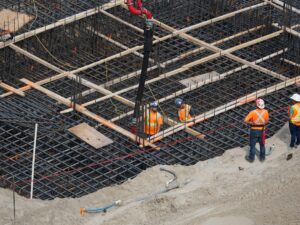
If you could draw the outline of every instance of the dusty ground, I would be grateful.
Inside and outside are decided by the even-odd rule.
[[[16,225],[40,225],[44,224],[67,225],[96,225],[100,224],[111,225],[115,224],[126,225],[155,225],[159,224],[168,225],[267,225],[300,225],[300,149],[291,150],[286,147],[289,137],[287,129],[283,128],[278,134],[268,141],[268,145],[275,144],[276,148],[263,164],[257,160],[252,165],[244,160],[245,150],[240,148],[228,151],[223,156],[187,167],[177,165],[165,167],[176,172],[181,187],[162,194],[157,195],[142,201],[134,201],[139,198],[164,189],[166,182],[173,176],[159,170],[159,166],[147,170],[136,178],[121,185],[103,189],[91,195],[78,199],[58,199],[51,201],[30,200],[17,196]],[[0,189],[0,225],[13,224],[12,191]],[[119,207],[112,208],[106,213],[80,215],[79,211],[80,207],[99,207],[120,199],[125,203]],[[293,153],[293,158],[287,161],[286,157],[288,153]]]

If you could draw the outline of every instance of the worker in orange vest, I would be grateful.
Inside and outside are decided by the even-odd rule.
[[[179,121],[184,123],[185,122],[189,122],[194,117],[191,114],[191,106],[187,104],[184,104],[183,100],[179,98],[175,99],[175,104],[178,108],[179,106],[178,113],[178,119]]]
[[[290,145],[291,148],[299,146],[300,142],[300,95],[298,94],[293,94],[290,98],[292,99],[294,104],[289,109],[289,127],[291,136],[291,140]]]
[[[262,163],[265,159],[265,137],[266,139],[265,131],[265,127],[267,124],[269,120],[269,116],[268,111],[263,108],[265,108],[265,104],[263,99],[257,99],[256,102],[256,109],[251,111],[245,118],[244,121],[248,124],[249,124],[251,128],[250,131],[250,152],[248,156],[246,156],[246,160],[250,162],[253,162],[255,158],[255,152],[256,154],[255,146],[257,141],[259,142],[260,146],[260,160]]]
[[[158,102],[155,101],[155,102],[150,103],[150,107],[144,114],[144,131],[148,136],[153,135],[159,132],[160,130],[160,128],[163,123],[163,118],[161,114],[157,111],[158,106]]]

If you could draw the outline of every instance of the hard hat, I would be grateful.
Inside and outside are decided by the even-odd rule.
[[[300,95],[298,94],[293,94],[290,98],[295,101],[298,102],[300,102]]]
[[[150,103],[150,107],[157,108],[158,107],[158,103],[159,102],[155,101]]]
[[[264,109],[265,105],[264,100],[262,99],[257,99],[256,102],[256,106],[260,109]]]
[[[183,100],[179,98],[176,98],[175,101],[175,105],[177,106],[181,106],[183,102]]]

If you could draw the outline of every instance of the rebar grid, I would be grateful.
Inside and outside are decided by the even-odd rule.
[[[32,60],[22,55],[17,53],[13,50],[9,48],[5,48],[0,50],[0,80],[6,83],[18,88],[24,85],[18,80],[24,77],[29,78],[36,82],[43,79],[54,75],[55,72]]]
[[[1,100],[1,115],[0,130],[1,160],[4,166],[0,170],[0,185],[9,187],[15,177],[17,191],[25,196],[29,196],[30,186],[31,151],[33,143],[33,124],[37,121],[40,125],[37,154],[34,198],[51,199],[57,197],[79,197],[110,185],[120,183],[135,176],[146,168],[159,164],[178,164],[188,165],[220,155],[229,148],[247,144],[247,129],[241,122],[249,110],[253,108],[253,103],[247,103],[191,127],[206,136],[202,140],[183,131],[176,132],[155,143],[161,149],[140,148],[125,136],[104,126],[76,111],[65,114],[58,113],[66,108],[37,90],[28,90],[25,99],[15,95]],[[156,99],[161,99],[173,95],[159,104],[168,117],[176,120],[177,111],[173,103],[178,91],[187,90],[179,94],[195,109],[197,115],[203,113],[260,89],[270,87],[275,84],[283,84],[280,80],[263,72],[259,72],[224,56],[219,56],[194,65],[186,70],[150,83],[146,86],[144,102],[148,103]],[[56,60],[45,51],[35,37],[19,43],[21,47],[64,70],[72,70],[123,51],[125,46],[129,48],[142,44],[142,35],[138,29],[128,26],[104,13],[99,14],[44,33],[38,36],[52,54],[62,60]],[[134,52],[99,64],[86,70],[79,70],[77,81],[65,77],[42,86],[79,104],[106,96],[97,92],[85,96],[87,88],[80,79],[86,79],[113,92],[123,90],[137,83],[139,66],[142,58]],[[271,25],[277,21],[285,25],[291,25],[286,12],[278,10],[266,5],[193,31],[189,33],[202,40],[213,42],[250,29],[254,29],[216,45],[223,49],[227,49],[274,32],[278,30]],[[152,8],[156,14],[156,18],[176,28],[182,28],[252,5],[263,2],[250,0],[218,1],[178,1],[172,0],[167,2],[163,1],[147,2],[146,7]],[[267,56],[272,57],[256,62],[272,71],[280,73],[290,78],[299,75],[297,67],[281,61],[286,58],[299,64],[299,39],[285,33],[232,53],[253,62]],[[195,51],[200,47],[187,40],[177,36],[155,44],[151,57],[154,61],[147,81],[166,73],[170,73],[183,66],[212,55],[210,50]],[[271,114],[271,118],[268,136],[273,135],[286,121],[286,107],[289,103],[288,96],[297,90],[297,86],[290,86],[264,97]],[[118,125],[128,130],[130,117],[117,117],[132,112],[132,107],[114,98],[107,99],[88,106],[87,109],[102,117],[115,120]],[[82,122],[86,122],[103,134],[112,139],[114,143],[97,150],[71,134],[66,130]],[[187,87],[179,81],[214,71],[220,74],[215,81],[209,77],[208,82],[196,87]],[[107,11],[142,29],[143,19],[131,16],[123,7],[116,7]],[[120,94],[128,100],[134,101],[136,88]],[[155,36],[162,37],[170,33],[156,25]],[[42,80],[34,73],[25,77],[32,81]],[[11,84],[18,88],[19,76]],[[178,57],[192,50],[196,52],[184,57]],[[22,68],[28,66],[29,62],[21,60]],[[41,69],[36,73],[51,77]],[[164,124],[162,130],[173,128],[169,125]],[[262,11],[267,14],[268,18],[261,18]],[[171,60],[163,67],[159,64]],[[113,41],[118,42],[124,46],[117,45]],[[269,56],[278,51],[277,55]],[[213,37],[208,30],[213,31]],[[226,74],[233,69],[237,70]],[[174,5],[174,10],[169,9]],[[283,20],[277,18],[288,18]]]
[[[33,21],[15,33],[20,34],[26,31],[35,29],[55,22],[59,20],[86,10],[100,6],[110,1],[106,0],[88,0],[84,1],[64,0],[47,1],[45,0],[6,0],[4,3],[3,0],[0,4],[0,9],[9,9],[17,12],[21,12],[29,15],[34,17]],[[18,20],[22,20],[22,18],[17,18],[17,20],[11,21],[9,22],[14,23],[14,27],[18,27]],[[3,22],[7,24],[8,22],[4,20]]]

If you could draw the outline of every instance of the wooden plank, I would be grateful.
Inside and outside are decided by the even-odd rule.
[[[117,58],[130,54],[143,48],[143,45],[139,45],[141,46],[136,46],[134,47],[106,58],[90,64],[72,71],[70,72],[73,73],[78,73],[104,63]],[[198,24],[197,28],[202,27],[215,22],[215,21],[219,21],[223,19],[229,18],[235,15],[230,13],[222,16],[222,18],[218,18],[217,20],[209,20]],[[181,31],[182,33],[184,29],[177,31],[163,37],[159,38],[152,43],[155,44],[166,40],[178,35]],[[5,97],[10,95],[14,93],[12,92],[7,92],[9,93],[2,94],[0,97]],[[26,86],[20,89],[23,91],[25,91],[30,89],[30,87]],[[55,76],[56,77],[64,77],[66,76],[65,72],[64,74],[60,74]],[[247,7],[247,8],[242,9],[246,11],[252,9],[252,8]],[[261,5],[259,4],[255,7],[260,7]],[[118,0],[118,4],[122,4],[119,2]],[[0,50],[1,48],[1,42],[0,44]],[[109,8],[108,5],[107,8]],[[48,78],[51,79],[53,78]]]
[[[241,66],[226,72],[217,77],[214,77],[210,79],[203,80],[197,83],[186,88],[180,90],[173,93],[168,96],[158,99],[158,102],[161,103],[168,100],[179,96],[194,90],[201,87],[201,86],[209,84],[214,82],[219,81],[226,78],[227,76],[237,72],[245,69],[249,67],[250,66],[244,65],[242,66]],[[288,49],[284,49],[264,57],[253,62],[256,63],[256,64],[272,58],[284,53]],[[133,114],[134,111],[132,109],[132,111],[125,113],[110,120],[113,122]]]
[[[208,56],[192,62],[184,65],[181,67],[172,71],[162,74],[159,76],[145,82],[146,85],[177,74],[185,71],[195,66],[200,64],[217,58],[221,56],[224,52],[229,53],[233,52],[240,49],[251,46],[252,45],[266,40],[266,37],[261,37],[263,38],[258,38],[242,44],[214,54]],[[107,99],[134,89],[138,87],[138,85],[133,85],[133,86],[123,89],[111,94],[102,97],[83,104],[83,106],[88,106]],[[286,78],[281,76],[281,75],[268,70],[269,71],[264,71],[270,73],[277,78],[282,79],[288,79]],[[277,31],[277,32],[267,35],[268,40],[269,39],[281,34],[282,31]],[[255,63],[246,61],[247,62],[246,64],[248,68],[250,66],[253,67],[257,65]],[[70,110],[68,109],[63,111],[65,112],[69,112]]]
[[[99,86],[93,83],[82,78],[80,78],[81,84],[93,89],[105,95],[113,94],[112,93],[112,92],[103,88],[104,87],[99,87]],[[133,107],[135,106],[135,103],[129,100],[118,95],[114,95],[113,98],[122,103],[128,106]],[[68,76],[69,78],[74,80],[77,81],[77,76],[73,74],[69,74]],[[168,121],[164,121],[167,123],[172,125],[177,122],[170,119],[166,120]],[[189,128],[187,128],[187,132],[189,132],[192,134],[196,133],[196,131],[191,131],[191,129]],[[198,136],[200,137],[204,136],[199,133],[198,132]]]
[[[172,59],[166,61],[160,64],[161,67],[164,67],[172,63],[174,63],[189,56],[197,53],[200,52],[205,49],[204,47],[200,47],[189,51],[182,54]],[[108,87],[123,81],[137,76],[141,74],[141,69],[137,71],[133,72],[123,76],[107,82],[99,86],[105,87]],[[250,32],[256,31],[259,30],[265,26],[261,25],[238,33],[228,37],[224,38],[212,43],[212,45],[217,45],[233,39],[241,36]],[[79,95],[81,96],[85,96],[94,92],[93,88],[89,90],[84,91]],[[158,68],[158,65],[153,66],[148,68],[148,72]],[[68,108],[65,112],[70,112]],[[71,100],[71,97],[67,98]]]
[[[0,42],[0,49],[5,47],[12,43],[15,43],[23,40],[38,34],[55,28],[61,26],[65,25],[84,18],[97,14],[100,10],[100,9],[104,10],[112,8],[119,5],[124,1],[122,0],[112,0],[112,1],[101,6],[96,7],[74,15],[64,18],[53,23],[36,29],[19,35],[15,36],[13,40],[4,42]]]
[[[176,36],[180,34],[189,32],[191,31],[217,22],[233,17],[238,14],[264,6],[268,4],[269,3],[264,2],[255,5],[243,8],[223,15],[206,21],[201,22],[185,28],[172,32],[173,36]],[[169,28],[169,26],[163,23],[162,23],[155,19],[152,20],[158,25],[164,29],[168,30]],[[127,8],[127,5],[123,4],[121,4],[122,7]]]
[[[141,33],[142,34],[144,34],[144,30],[129,23],[122,19],[121,19],[118,17],[104,10],[100,10],[101,13],[121,23]],[[154,39],[159,39],[159,37],[154,35],[153,36]]]
[[[290,9],[294,12],[300,15],[300,10],[279,0],[275,0],[269,1],[268,0],[265,2],[269,3],[273,3],[272,2],[276,4],[281,6],[283,11],[284,9],[284,7],[287,7],[285,8]]]
[[[282,58],[279,60],[281,60],[287,63],[296,67],[300,68],[300,64],[294,62],[287,59]]]
[[[98,92],[103,94],[106,95],[112,94],[112,92],[106,89],[91,82],[82,78],[80,78],[80,84],[84,85],[85,86],[93,89]],[[134,107],[134,103],[120,96],[116,95],[113,98],[123,103],[124,104],[128,105],[132,107]],[[69,74],[68,77],[69,78],[77,82],[77,79],[79,77],[73,74]]]
[[[24,92],[13,87],[7,84],[4,84],[6,83],[0,81],[0,87],[1,87],[7,90],[8,91],[10,91],[23,97],[25,97],[25,93]]]
[[[49,97],[57,101],[58,102],[63,104],[69,107],[71,107],[75,106],[76,111],[77,111],[100,123],[109,128],[114,130],[119,133],[127,137],[131,140],[139,143],[143,146],[149,146],[158,150],[159,148],[155,145],[151,144],[148,140],[141,138],[122,128],[113,123],[86,109],[86,108],[74,103],[66,98],[63,97],[41,86],[36,83],[30,81],[27,79],[23,78],[19,80],[21,81],[37,90],[45,94]]]
[[[59,73],[62,73],[67,72],[53,65],[38,57],[23,49],[19,47],[14,44],[11,44],[8,46],[17,52],[20,53],[37,62],[45,66],[46,67],[51,69]]]
[[[87,27],[86,29],[92,32],[96,35],[100,37],[117,46],[125,50],[127,50],[130,48],[126,46],[121,43],[114,40],[112,39],[114,38],[108,37],[107,36],[103,34],[98,31],[95,30],[90,27]],[[144,56],[144,55],[136,51],[134,52],[133,53],[133,54],[141,58],[145,57]],[[149,58],[149,60],[151,63],[155,63],[155,61],[151,58]]]
[[[113,141],[109,138],[105,136],[99,132],[94,128],[85,123],[82,123],[80,124],[68,129],[68,131],[69,131],[77,137],[88,144],[96,149],[106,146],[113,143]]]
[[[277,28],[281,29],[288,32],[289,33],[295,36],[300,38],[300,33],[295,31],[295,30],[292,29],[295,28],[299,26],[299,24],[295,25],[290,28],[291,27],[286,27],[280,26],[276,23],[273,23],[272,25]]]
[[[253,40],[232,48],[224,50],[221,49],[208,43],[194,37],[185,33],[179,32],[179,36],[193,43],[204,47],[210,50],[215,52],[220,56],[224,55],[225,56],[240,63],[247,65],[259,71],[267,74],[277,78],[278,79],[285,80],[289,78],[260,66],[252,63],[246,60],[232,54],[231,55],[232,52],[237,50],[240,48],[244,48],[255,44],[275,37],[280,35],[283,31],[284,30],[281,30],[270,34]],[[179,31],[159,21],[155,20],[154,21],[155,23],[174,33],[178,32]],[[193,62],[192,66],[198,63],[197,62],[196,60],[195,62]],[[181,31],[184,29],[180,30]]]

